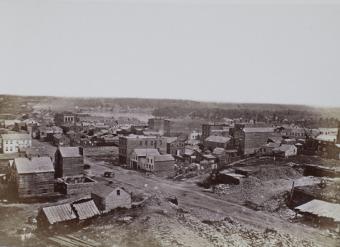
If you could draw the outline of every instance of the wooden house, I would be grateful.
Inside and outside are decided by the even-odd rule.
[[[55,154],[55,168],[56,174],[54,175],[58,178],[61,177],[82,175],[84,171],[84,165],[83,148],[81,147],[58,147],[58,148]]]
[[[102,185],[98,185],[100,186],[96,186],[91,194],[91,196],[100,211],[104,212],[108,212],[114,209],[119,208],[131,208],[131,195],[127,192],[121,187],[113,187]]]
[[[35,197],[50,196],[54,194],[54,168],[51,159],[48,157],[33,157],[32,159],[24,158],[15,158],[11,168],[11,180],[14,184],[19,198],[28,198]]]

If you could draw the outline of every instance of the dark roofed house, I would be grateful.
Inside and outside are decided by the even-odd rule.
[[[113,187],[105,185],[100,185],[96,186],[91,194],[91,196],[100,211],[104,212],[108,212],[114,209],[119,208],[131,208],[131,195],[127,192],[121,187]]]
[[[84,170],[84,165],[83,148],[81,147],[58,147],[58,148],[55,154],[55,163],[56,177],[73,176],[75,176],[83,174]]]
[[[15,158],[11,168],[11,181],[14,182],[17,193],[19,198],[26,198],[37,197],[50,196],[54,194],[54,168],[51,159],[48,157],[33,157],[32,159],[24,158]]]

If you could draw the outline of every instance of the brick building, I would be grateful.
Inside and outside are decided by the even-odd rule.
[[[57,126],[68,125],[74,125],[76,123],[76,119],[77,119],[75,114],[70,112],[64,112],[60,113],[56,113],[54,117],[54,121]]]
[[[165,154],[166,153],[167,143],[167,138],[158,136],[147,136],[135,135],[132,135],[128,136],[123,136],[119,138],[119,159],[120,163],[125,164],[129,164],[130,162],[130,156],[134,150],[135,149],[157,149],[161,154]]]
[[[148,125],[150,130],[160,132],[162,135],[166,136],[170,136],[170,121],[166,119],[160,118],[152,118],[148,120]]]
[[[236,126],[233,130],[232,135],[233,133],[233,145],[237,150],[238,148],[239,153],[243,155],[248,155],[256,153],[263,145],[267,143],[268,138],[278,135],[278,134],[274,132],[275,129],[271,127],[248,127]]]
[[[228,124],[222,123],[209,123],[205,124],[202,124],[202,129],[201,140],[203,141],[207,138],[212,135],[216,135],[225,136],[229,135],[229,131],[230,127]]]

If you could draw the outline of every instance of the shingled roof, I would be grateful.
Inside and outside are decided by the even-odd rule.
[[[23,158],[19,157],[21,158],[15,158],[14,161],[16,169],[19,175],[20,174],[39,173],[50,172],[54,172],[54,169],[52,161],[51,161],[50,157],[33,157],[31,160],[27,158]]]
[[[163,155],[155,155],[154,158],[155,162],[169,161],[173,161],[175,160],[173,156],[170,154],[165,154]]]
[[[81,157],[82,155],[80,153],[80,148],[78,147],[59,147],[59,151],[60,151],[62,157]]]

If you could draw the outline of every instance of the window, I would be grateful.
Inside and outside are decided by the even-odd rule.
[[[148,145],[148,141],[145,141],[145,145],[147,146]]]
[[[42,189],[42,193],[47,193],[49,191],[46,189]]]
[[[142,146],[143,145],[143,141],[140,141],[140,145]]]
[[[31,193],[30,189],[29,191],[28,189],[27,194],[30,195]]]
[[[117,190],[117,194],[119,197],[120,193],[120,190]]]

